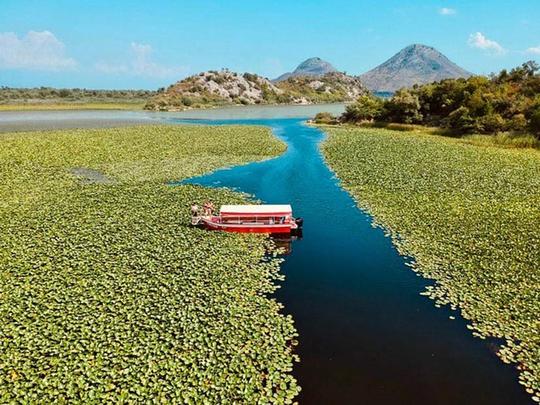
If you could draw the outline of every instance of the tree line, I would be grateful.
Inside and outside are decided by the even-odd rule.
[[[468,78],[448,79],[437,82],[399,90],[390,98],[384,99],[370,95],[364,95],[348,106],[338,121],[351,123],[368,122],[378,122],[412,124],[442,127],[460,134],[474,133],[491,134],[508,131],[519,133],[531,132],[540,138],[540,67],[536,62],[530,61],[509,71],[505,70],[487,77],[483,76],[475,76]],[[331,118],[319,116],[319,120],[327,120]]]
[[[144,102],[150,97],[156,94],[156,91],[148,90],[98,90],[79,88],[64,88],[60,89],[48,87],[28,88],[15,88],[2,86],[0,89],[0,103],[20,103],[50,101],[70,102],[72,101],[83,102],[94,101],[110,102],[114,101],[133,102]]]

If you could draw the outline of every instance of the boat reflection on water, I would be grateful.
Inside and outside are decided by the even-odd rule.
[[[270,237],[274,244],[280,251],[280,255],[288,255],[292,253],[292,242],[296,240],[301,240],[303,236],[303,232],[302,229],[298,229],[293,235],[289,234],[271,234]]]

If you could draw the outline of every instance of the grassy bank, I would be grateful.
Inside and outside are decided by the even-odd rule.
[[[187,127],[163,126],[110,129],[19,133],[0,136],[0,320],[0,401],[131,402],[163,401],[193,403],[255,402],[288,402],[299,390],[291,374],[295,331],[292,320],[280,313],[280,304],[266,297],[279,277],[277,260],[264,260],[265,242],[261,237],[206,232],[188,227],[190,203],[212,199],[215,203],[244,201],[242,195],[224,190],[214,190],[193,186],[166,186],[166,181],[181,179],[227,165],[268,158],[284,151],[284,145],[271,136],[267,129],[250,127]],[[73,168],[99,171],[98,183],[72,175]]]
[[[482,337],[493,336],[504,338],[507,343],[499,352],[503,361],[520,363],[520,381],[533,396],[540,397],[540,253],[540,153],[533,149],[509,149],[491,146],[480,147],[465,139],[454,139],[418,133],[369,128],[328,128],[329,139],[323,145],[324,155],[344,186],[357,200],[359,205],[373,215],[376,222],[389,230],[401,253],[415,257],[414,269],[437,281],[436,286],[428,289],[427,294],[439,303],[459,307],[476,334]]]
[[[85,103],[72,102],[74,103],[65,102],[51,103],[44,102],[42,103],[26,103],[0,104],[0,111],[19,111],[64,110],[142,110],[145,103],[107,103],[101,102],[91,103],[93,102]]]
[[[31,88],[18,88],[0,87],[0,111],[39,110],[108,109],[120,109],[125,110],[142,109],[148,98],[154,96],[158,92],[147,90],[104,90],[73,88],[64,88],[60,89],[47,87]]]
[[[471,144],[482,146],[496,146],[506,148],[533,148],[540,149],[540,139],[532,134],[524,133],[501,132],[492,134],[463,134],[440,127],[431,127],[415,124],[390,123],[380,122],[364,122],[353,124],[339,124],[344,128],[364,128],[385,129],[404,132],[409,132],[426,135],[436,135],[454,138],[460,138]],[[336,126],[335,117],[330,115],[320,116],[320,122],[316,118],[313,123],[322,127],[328,126],[333,129]]]

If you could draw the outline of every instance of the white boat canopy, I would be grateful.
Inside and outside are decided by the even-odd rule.
[[[255,215],[265,215],[288,216],[292,215],[292,209],[291,205],[287,204],[275,205],[267,204],[269,205],[222,205],[220,209],[220,214],[226,216]]]

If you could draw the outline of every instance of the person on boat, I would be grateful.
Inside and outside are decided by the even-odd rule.
[[[195,203],[194,202],[191,206],[191,215],[195,217],[199,215],[199,208],[197,204]]]
[[[215,208],[214,204],[210,201],[208,205],[209,211],[209,215],[213,215]]]
[[[204,215],[207,216],[211,216],[214,208],[214,205],[210,202],[205,202],[203,206]]]

